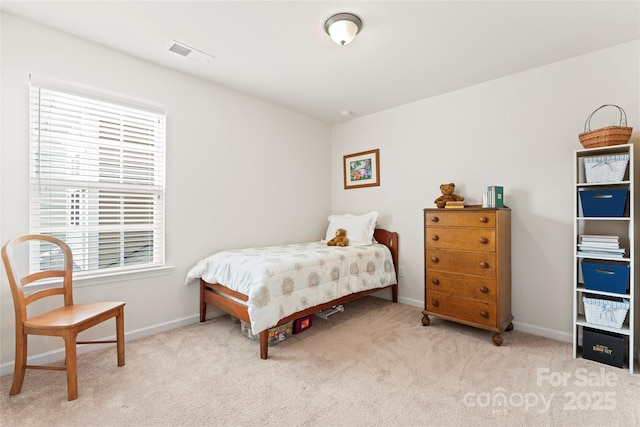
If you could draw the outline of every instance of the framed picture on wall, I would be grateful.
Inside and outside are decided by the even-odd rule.
[[[380,185],[379,153],[379,149],[367,151],[346,155],[344,157],[344,188],[347,189],[367,187]]]

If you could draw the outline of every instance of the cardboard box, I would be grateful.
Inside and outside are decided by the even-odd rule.
[[[624,294],[627,292],[630,278],[630,266],[628,262],[620,261],[599,260],[591,259],[583,259],[581,265],[584,283],[586,289]]]
[[[312,320],[314,316],[313,314],[295,320],[293,323],[293,334],[297,334],[304,331],[312,326]]]
[[[584,217],[622,217],[624,215],[629,193],[628,189],[611,189],[604,188],[595,190],[585,190],[579,191],[580,199]]]
[[[269,329],[269,336],[268,345],[272,346],[284,340],[288,337],[292,335],[293,322],[288,322],[288,323],[278,326]],[[241,328],[243,336],[244,336],[256,342],[259,342],[259,335],[253,334],[250,324],[243,321],[241,321]]]
[[[624,336],[608,332],[584,328],[583,331],[583,347],[582,354],[583,358],[595,361],[617,367],[623,368],[625,351],[624,350]]]

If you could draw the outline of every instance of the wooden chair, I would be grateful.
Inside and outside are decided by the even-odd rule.
[[[76,348],[77,344],[92,344],[117,343],[117,366],[125,366],[124,331],[124,302],[103,302],[79,304],[73,304],[72,274],[73,268],[72,253],[68,245],[59,239],[42,235],[26,235],[11,240],[2,249],[2,257],[9,281],[13,297],[15,313],[16,340],[14,376],[10,392],[11,396],[20,393],[24,380],[26,369],[67,370],[67,382],[68,400],[74,400],[78,398],[77,379],[77,357]],[[20,276],[14,257],[18,244],[34,241],[38,243],[49,242],[56,249],[60,249],[64,258],[61,269],[45,270]],[[27,365],[27,346],[29,334],[35,335],[58,336],[64,339],[65,347],[65,367],[33,365]],[[116,325],[116,341],[77,341],[77,335],[85,330],[114,317]],[[27,306],[38,299],[62,294],[65,306],[28,318]],[[50,287],[25,295],[23,287],[38,281],[49,279],[48,283],[55,279]],[[60,277],[62,282],[60,287]]]

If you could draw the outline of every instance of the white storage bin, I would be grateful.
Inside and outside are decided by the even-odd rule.
[[[595,183],[618,182],[623,180],[629,160],[629,154],[621,154],[619,155],[611,155],[588,157],[584,157],[584,169],[587,183]]]

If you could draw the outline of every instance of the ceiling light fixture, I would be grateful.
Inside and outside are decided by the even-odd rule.
[[[324,24],[325,31],[329,34],[333,41],[343,46],[351,42],[361,30],[363,25],[362,20],[356,15],[349,13],[340,13],[332,16],[327,19]]]

